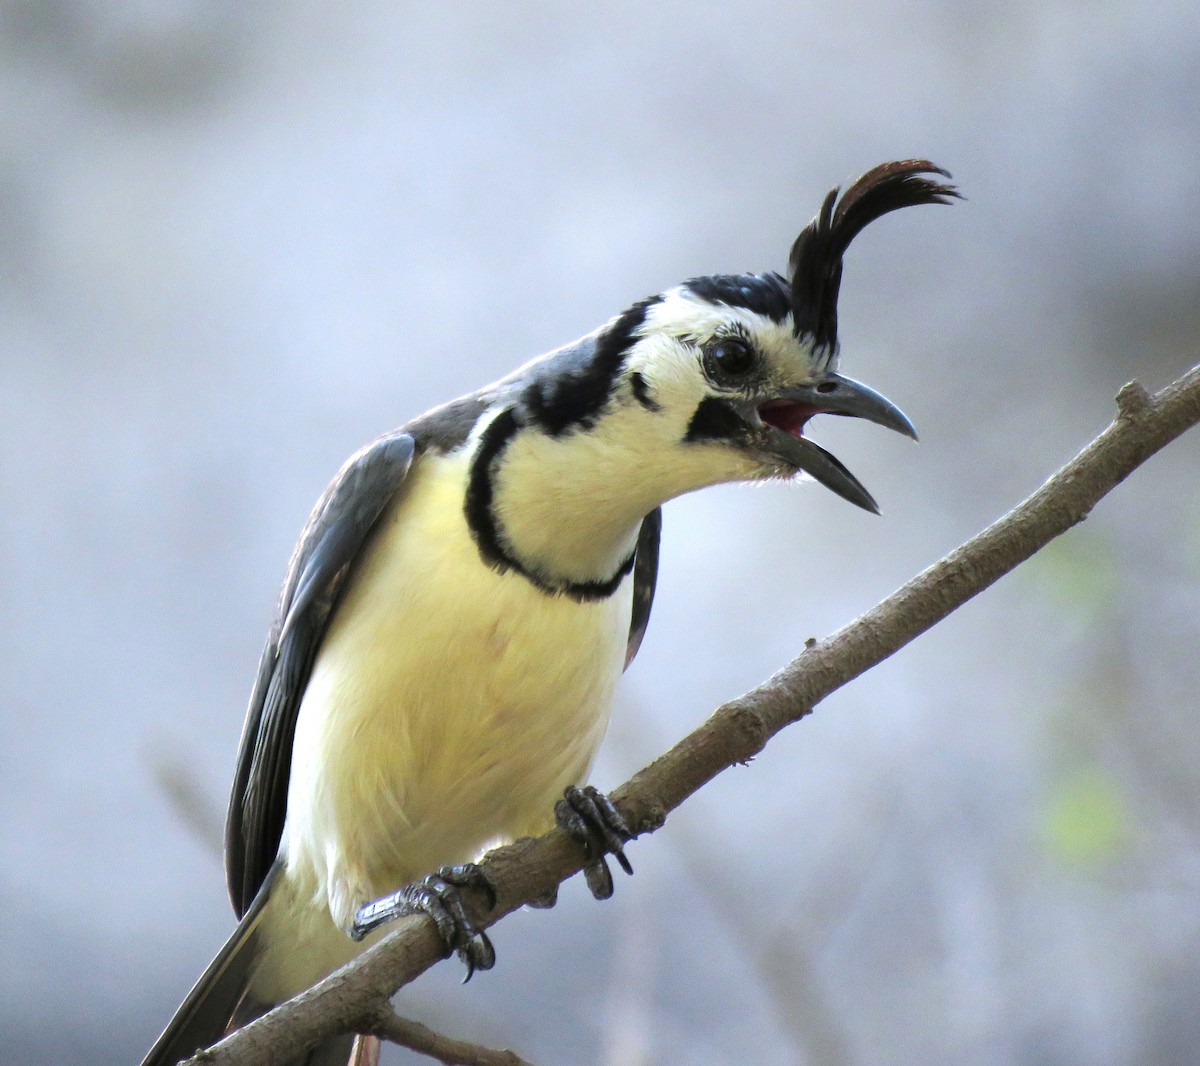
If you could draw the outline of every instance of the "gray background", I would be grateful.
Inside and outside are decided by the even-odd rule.
[[[592,328],[634,300],[698,273],[775,269],[826,190],[882,160],[922,154],[954,170],[969,202],[908,212],[875,225],[850,251],[842,304],[844,367],[900,402],[923,433],[919,448],[873,427],[828,419],[814,428],[881,499],[879,520],[814,487],[711,490],[669,505],[655,623],[625,686],[595,782],[609,788],[815,636],[828,634],[1028,492],[1106,423],[1124,380],[1160,385],[1196,360],[1200,287],[1200,25],[1194,1],[772,4],[455,5],[12,0],[0,3],[0,860],[0,1057],[6,1062],[136,1062],[231,926],[216,841],[245,701],[283,567],[310,505],[346,455],[371,436]],[[1185,1063],[1200,1045],[1200,729],[1196,725],[1200,568],[1199,437],[1152,461],[1068,538],[691,801],[659,836],[630,849],[638,873],[601,906],[572,883],[554,913],[522,913],[495,931],[500,966],[462,989],[451,966],[401,996],[402,1011],[547,1063]]]

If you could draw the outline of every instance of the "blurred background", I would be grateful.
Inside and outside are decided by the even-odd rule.
[[[610,789],[732,697],[841,625],[1023,497],[1107,423],[1125,380],[1161,387],[1200,354],[1200,25],[1193,0],[1074,2],[618,3],[603,5],[192,0],[0,0],[0,937],[0,1056],[5,1062],[136,1063],[232,926],[219,857],[220,826],[246,699],[285,563],[310,506],[345,457],[367,439],[593,328],[635,300],[696,274],[775,269],[827,190],[883,160],[924,155],[951,169],[969,201],[890,216],[857,240],[848,257],[841,315],[844,368],[898,401],[921,429],[922,445],[840,419],[814,429],[881,500],[880,520],[813,486],[710,490],[668,505],[655,622],[625,685],[594,781]],[[777,739],[749,769],[726,773],[630,853],[638,872],[603,906],[571,882],[555,912],[523,912],[495,930],[500,966],[460,988],[458,966],[442,967],[399,997],[401,1012],[547,1064],[1195,1063],[1200,1040],[1200,477],[1200,435],[1161,454],[1043,555]]]

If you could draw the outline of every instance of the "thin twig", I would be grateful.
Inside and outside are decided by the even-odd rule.
[[[1088,515],[1097,502],[1148,458],[1200,421],[1200,367],[1195,368],[1153,396],[1134,382],[1120,391],[1117,418],[1087,447],[1016,508],[825,641],[809,643],[797,658],[757,688],[717,709],[706,722],[612,794],[630,825],[641,834],[655,830],[675,807],[726,768],[749,761],[781,728],[806,716],[819,701],[914,639]],[[399,921],[394,932],[320,984],[221,1041],[202,1058],[206,1066],[263,1066],[290,1061],[325,1036],[363,1028],[392,994],[447,954],[430,918],[414,917]],[[477,915],[481,927],[489,926],[517,907],[544,895],[583,866],[579,848],[557,828],[536,839],[525,839],[489,854],[483,865],[498,894],[495,909]]]
[[[509,1049],[497,1050],[446,1036],[418,1022],[398,1016],[389,1006],[377,1014],[368,1030],[370,1034],[438,1060],[444,1066],[534,1066]]]

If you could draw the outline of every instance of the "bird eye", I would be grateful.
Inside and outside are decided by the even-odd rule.
[[[704,364],[705,372],[711,380],[718,384],[742,378],[754,368],[756,360],[754,351],[746,341],[738,337],[728,336],[715,338],[704,348]]]

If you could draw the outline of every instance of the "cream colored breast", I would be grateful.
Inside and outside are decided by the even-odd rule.
[[[585,778],[605,729],[613,690],[621,671],[631,611],[631,580],[605,601],[582,604],[562,596],[547,596],[517,574],[498,574],[482,563],[463,516],[467,457],[427,457],[418,463],[366,555],[322,645],[300,711],[295,738],[285,843],[292,874],[327,896],[336,921],[346,924],[360,904],[441,865],[471,859],[495,841],[547,827],[562,788]]]

